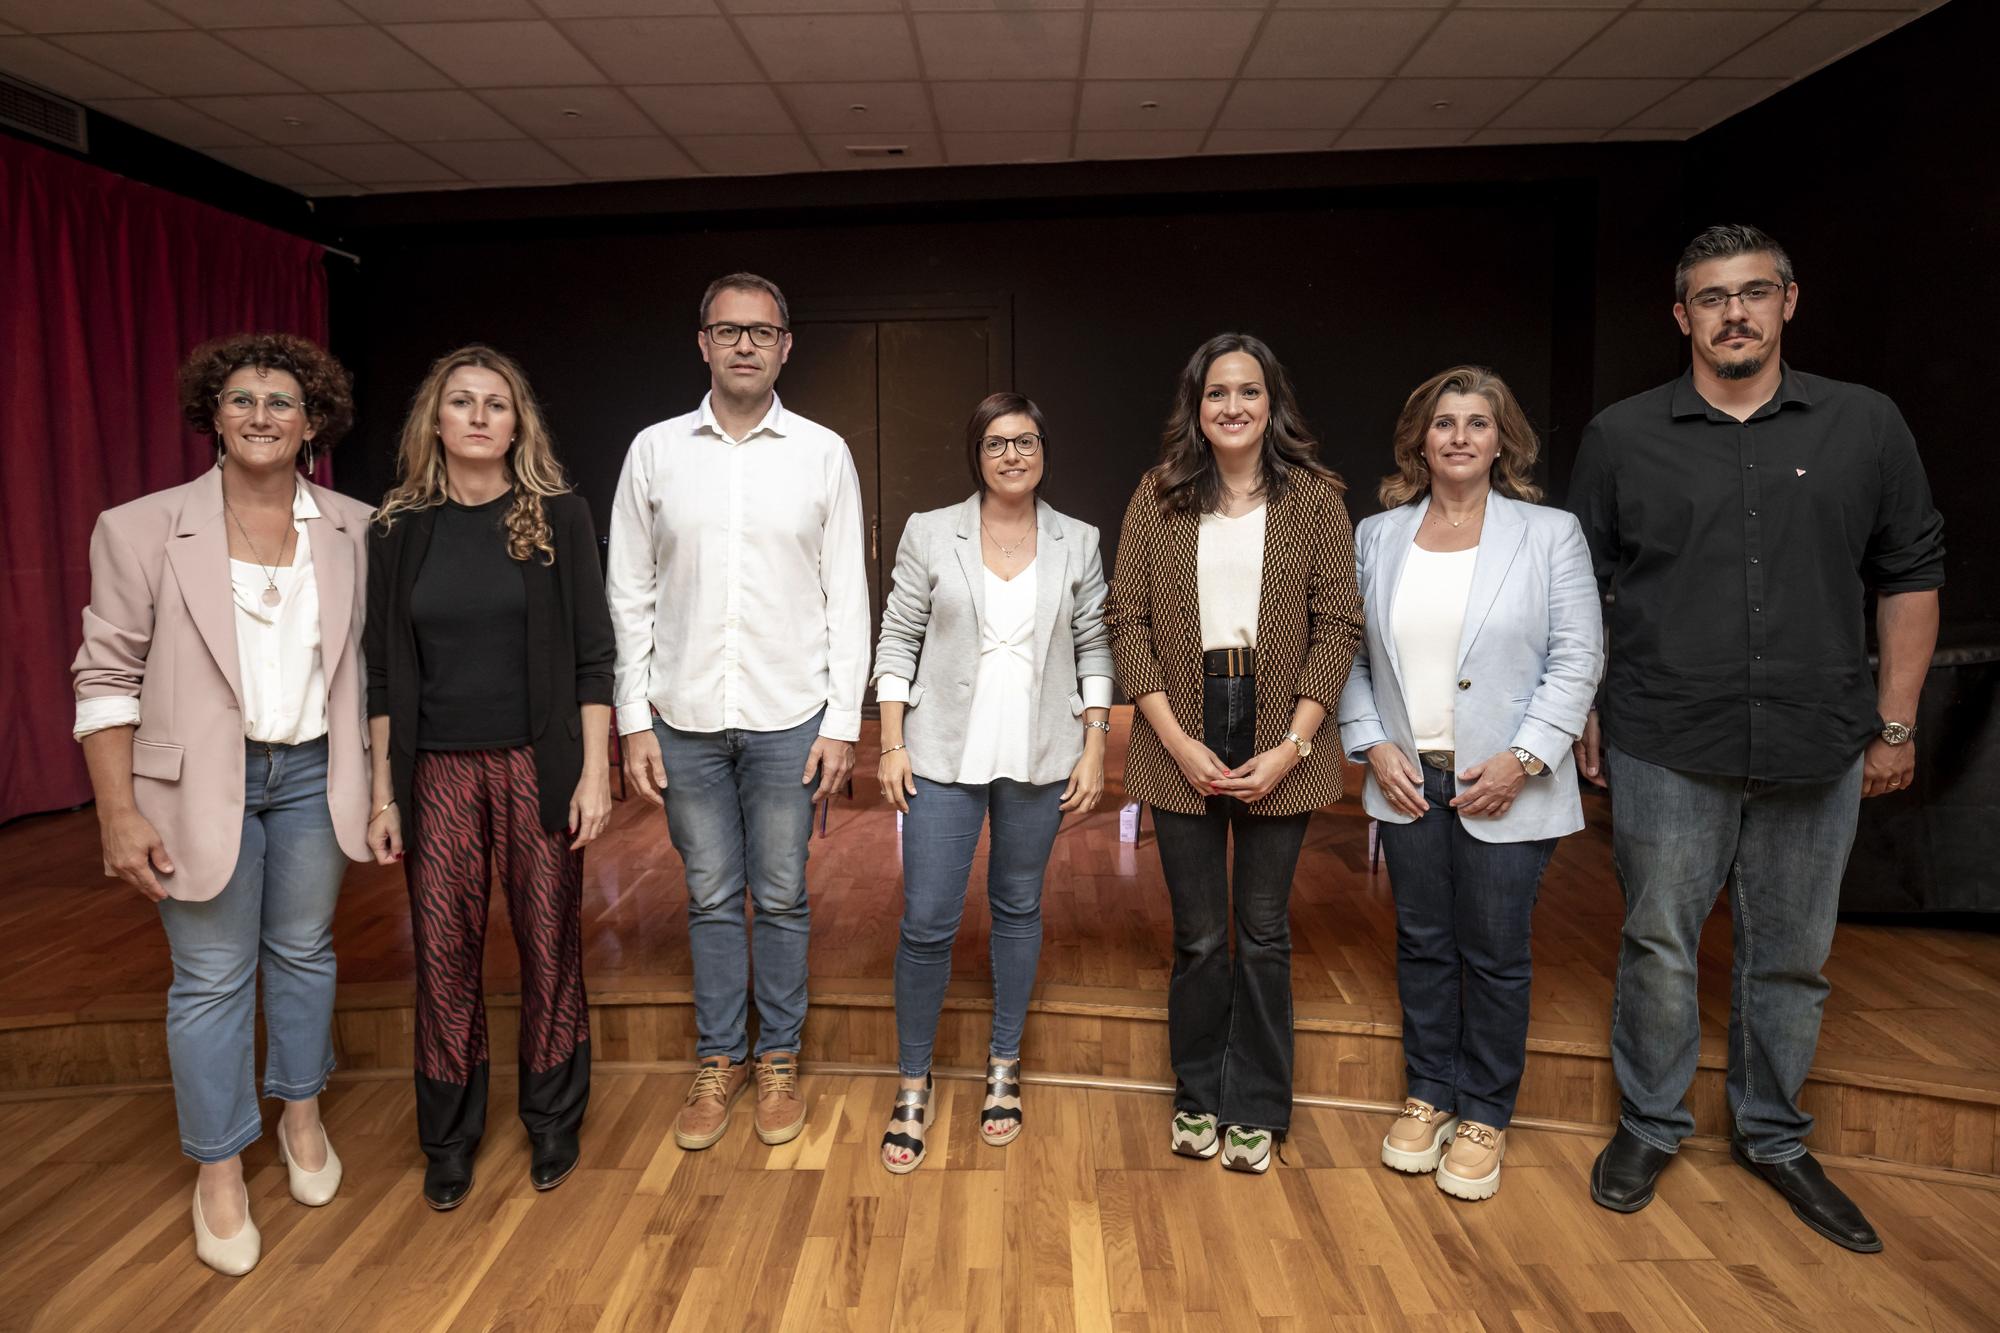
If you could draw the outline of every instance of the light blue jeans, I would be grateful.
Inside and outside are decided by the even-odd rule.
[[[699,1056],[726,1055],[734,1063],[748,1053],[747,1014],[751,964],[760,1024],[756,1052],[799,1051],[808,998],[809,905],[805,872],[817,785],[800,781],[822,719],[818,713],[806,722],[782,731],[683,732],[655,719],[654,727],[668,777],[665,807],[671,841],[683,859],[689,896],[688,919]],[[746,945],[745,888],[756,911]]]
[[[1735,927],[1725,1096],[1737,1137],[1755,1162],[1782,1163],[1802,1155],[1814,1120],[1797,1102],[1816,1050],[1828,984],[1821,972],[1834,938],[1840,883],[1857,826],[1863,758],[1831,782],[1787,782],[1690,774],[1655,765],[1607,745],[1616,868],[1626,903],[1612,1023],[1612,1060],[1622,1099],[1621,1124],[1648,1144],[1671,1153],[1696,1127],[1684,1096],[1696,1072],[1700,1027],[1697,991],[1697,954],[1702,928],[1726,879]]]
[[[900,1074],[915,1079],[928,1072],[976,847],[990,812],[992,831],[987,880],[991,916],[990,951],[995,994],[989,1057],[1002,1060],[1016,1059],[1037,970],[1042,936],[1041,903],[1045,869],[1062,819],[1060,804],[1064,782],[1036,785],[1001,779],[988,784],[938,783],[918,776],[903,824],[904,909],[894,974]]]
[[[331,1030],[336,978],[331,921],[348,860],[337,842],[327,801],[327,744],[323,738],[293,747],[247,743],[245,806],[239,857],[232,876],[218,896],[201,902],[167,899],[158,903],[175,970],[166,1005],[168,1046],[183,1153],[201,1163],[227,1161],[260,1136],[262,1127],[255,1082],[255,1020],[257,979],[261,960],[266,1031],[265,1096],[297,1102],[318,1096],[335,1064]]]

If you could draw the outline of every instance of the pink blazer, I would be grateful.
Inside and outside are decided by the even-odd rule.
[[[245,786],[245,751],[240,678],[220,471],[212,469],[192,482],[141,497],[101,514],[91,541],[92,599],[83,612],[83,642],[72,668],[76,697],[136,696],[142,713],[132,742],[136,806],[155,826],[177,870],[158,877],[172,898],[202,902],[220,893],[233,873],[240,848]],[[328,705],[328,800],[338,843],[351,859],[365,860],[369,786],[361,633],[365,611],[365,538],[371,510],[349,497],[306,483],[322,517],[306,520],[319,601]]]

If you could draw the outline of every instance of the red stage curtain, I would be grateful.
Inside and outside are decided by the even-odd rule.
[[[0,776],[0,819],[83,803],[92,797],[80,751],[70,735],[74,712],[68,667],[80,641],[81,610],[89,593],[88,543],[97,515],[106,508],[192,478],[214,461],[214,442],[187,429],[175,404],[174,374],[188,350],[206,338],[244,330],[284,331],[326,340],[327,296],[320,246],[0,134],[0,497]]]

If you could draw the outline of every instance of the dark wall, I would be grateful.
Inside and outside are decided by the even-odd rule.
[[[1992,399],[2000,377],[2000,340],[1993,329],[2000,293],[2000,174],[1993,165],[2000,136],[2000,106],[1989,92],[1989,55],[2000,43],[2000,6],[1981,0],[1953,1],[1693,141],[1688,160],[1690,221],[1752,220],[1779,239],[1794,260],[1801,291],[1799,309],[1784,338],[1787,361],[1806,370],[1873,386],[1894,397],[1917,437],[1938,504],[1946,519],[1948,621],[2000,621],[2000,565],[1991,556]]]

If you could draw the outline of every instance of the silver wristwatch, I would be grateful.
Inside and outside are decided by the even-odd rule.
[[[1899,746],[1907,743],[1914,736],[1915,726],[1893,721],[1886,721],[1879,734],[1884,743],[1891,746]]]
[[[1529,776],[1538,776],[1547,770],[1544,762],[1523,747],[1510,747],[1511,752]]]

